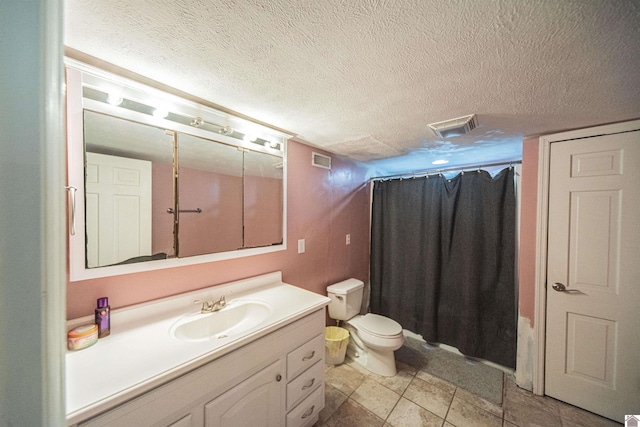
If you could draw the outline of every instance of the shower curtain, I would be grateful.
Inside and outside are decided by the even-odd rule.
[[[373,192],[371,250],[371,311],[390,317],[407,329],[422,335],[425,340],[454,346],[466,355],[485,359],[511,368],[515,368],[516,348],[515,257],[515,197],[513,168],[506,168],[492,178],[487,171],[465,172],[449,180],[441,175],[399,180],[375,181]]]

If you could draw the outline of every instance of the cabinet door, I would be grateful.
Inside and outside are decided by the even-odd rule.
[[[250,426],[255,427],[277,427],[282,425],[282,393],[284,385],[282,378],[281,362],[277,361],[260,371],[205,405],[205,426],[212,427]]]

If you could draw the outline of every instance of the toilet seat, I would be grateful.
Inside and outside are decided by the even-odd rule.
[[[401,325],[392,319],[387,317],[371,313],[368,313],[361,318],[359,324],[361,327],[369,333],[381,337],[388,337],[397,335],[403,332]]]
[[[355,322],[351,322],[355,326],[371,335],[381,338],[392,338],[402,334],[402,329],[401,325],[392,319],[380,315],[369,313],[368,314],[354,318]]]
[[[364,316],[359,315],[347,321],[346,327],[351,333],[354,340],[361,340],[367,347],[381,351],[394,351],[400,348],[404,342],[404,336],[401,327],[394,320],[379,316],[389,321],[398,325],[400,332],[393,335],[383,335],[379,333],[371,333],[361,325]],[[398,330],[394,328],[390,330]],[[371,328],[371,323],[368,324]]]

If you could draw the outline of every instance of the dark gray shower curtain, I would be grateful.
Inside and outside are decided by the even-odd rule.
[[[373,192],[371,252],[371,311],[396,319],[405,329],[421,334],[425,340],[454,346],[466,355],[482,358],[511,368],[515,367],[516,343],[515,266],[515,197],[513,168],[507,168],[493,178],[485,171],[464,173],[450,179],[439,176],[375,182]]]

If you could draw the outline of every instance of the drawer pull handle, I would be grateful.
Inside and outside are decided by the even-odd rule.
[[[314,405],[304,414],[303,414],[301,418],[304,419],[310,416],[311,416],[314,411],[315,407],[315,405]]]
[[[276,377],[276,381],[279,382],[281,381],[282,377],[279,373]]]
[[[310,388],[314,385],[315,381],[315,378],[312,378],[310,382],[306,385],[302,387],[302,390],[306,390]]]
[[[306,356],[302,358],[302,361],[307,361],[312,359],[315,355],[315,350],[308,356]]]

